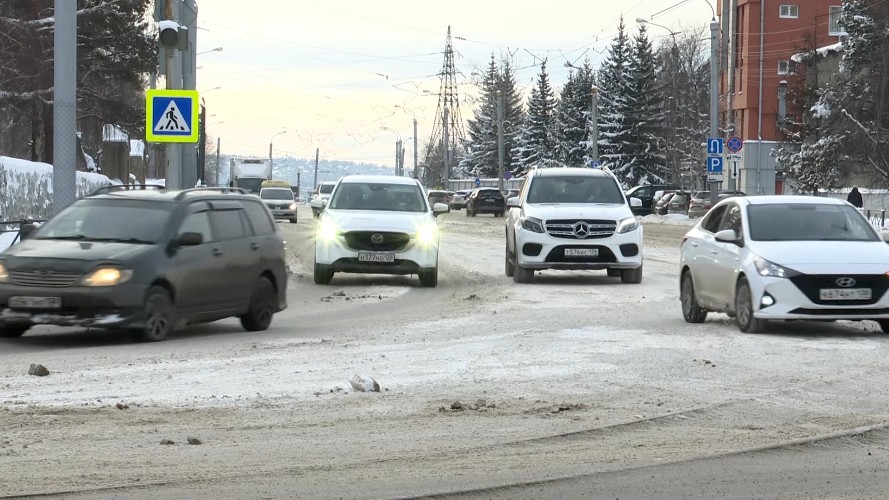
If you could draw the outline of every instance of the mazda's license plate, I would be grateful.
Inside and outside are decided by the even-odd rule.
[[[872,297],[872,290],[869,288],[852,288],[848,289],[820,289],[819,294],[820,300],[870,300]]]
[[[386,263],[390,262],[394,262],[396,256],[392,253],[359,253],[358,257],[359,261],[364,262],[382,262]]]
[[[567,257],[598,257],[598,249],[582,248],[577,248],[573,249],[569,248],[564,250],[564,255]]]
[[[8,303],[9,307],[13,309],[60,309],[62,302],[60,297],[41,297],[19,296],[14,296],[9,298]]]

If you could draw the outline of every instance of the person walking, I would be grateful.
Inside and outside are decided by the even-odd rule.
[[[857,208],[863,208],[863,203],[862,196],[858,190],[857,186],[853,186],[853,187],[848,196],[847,201]]]

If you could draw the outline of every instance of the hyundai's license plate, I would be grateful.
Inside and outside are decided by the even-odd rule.
[[[359,262],[382,262],[386,263],[390,262],[394,262],[396,256],[392,253],[359,253],[358,258]]]
[[[870,300],[872,297],[872,292],[870,288],[852,288],[848,289],[820,289],[819,294],[820,300]]]
[[[62,302],[60,297],[41,297],[19,296],[13,296],[9,298],[8,303],[9,307],[13,309],[60,309]]]
[[[582,248],[568,248],[564,250],[564,255],[567,257],[598,257],[598,249]]]

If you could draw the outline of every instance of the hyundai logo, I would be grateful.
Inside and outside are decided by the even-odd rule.
[[[379,244],[383,243],[384,239],[383,235],[379,233],[376,233],[371,236],[371,242],[375,244]]]
[[[590,228],[588,224],[582,221],[576,223],[573,228],[574,235],[578,238],[584,238],[588,236],[590,232]]]
[[[856,284],[856,280],[850,277],[842,277],[835,280],[835,282],[838,286],[846,288],[852,287]]]

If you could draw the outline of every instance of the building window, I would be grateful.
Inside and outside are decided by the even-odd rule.
[[[846,34],[842,28],[839,23],[842,12],[842,6],[829,6],[829,36],[838,36]]]
[[[786,75],[790,73],[790,62],[788,61],[779,61],[778,64],[778,74],[781,75]]]
[[[779,18],[799,18],[799,9],[798,5],[780,5],[779,12]]]

